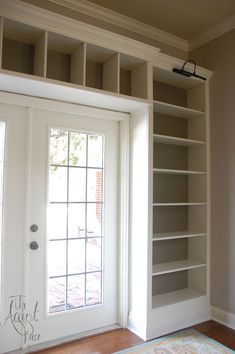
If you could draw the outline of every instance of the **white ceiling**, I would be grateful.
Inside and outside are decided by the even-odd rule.
[[[104,7],[108,9],[142,22],[187,40],[189,40],[200,35],[209,29],[228,19],[235,14],[235,0],[144,0],[88,0],[91,2]]]

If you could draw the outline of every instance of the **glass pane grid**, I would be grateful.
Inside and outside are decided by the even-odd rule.
[[[48,258],[49,288],[49,313],[54,313],[89,306],[97,305],[102,303],[102,291],[103,271],[102,250],[103,236],[102,232],[103,218],[103,136],[55,129],[51,129],[50,133],[49,202],[48,232],[49,252]]]

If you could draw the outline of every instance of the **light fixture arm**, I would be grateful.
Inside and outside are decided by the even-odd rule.
[[[190,59],[186,61],[183,64],[181,69],[177,68],[173,68],[172,71],[176,73],[187,77],[191,77],[191,76],[204,80],[206,80],[206,78],[196,74],[196,62],[194,60]],[[192,72],[185,70],[185,69],[186,64],[190,63],[194,65],[194,69],[193,72]]]

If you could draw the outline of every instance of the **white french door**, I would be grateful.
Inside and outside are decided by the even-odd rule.
[[[118,122],[35,109],[31,115],[30,193],[29,198],[29,271],[28,286],[29,308],[34,309],[35,327],[27,339],[29,345],[48,341],[107,326],[117,324],[117,238],[118,182],[118,141],[119,131]]]
[[[65,337],[71,337],[117,324],[117,288],[118,268],[118,216],[119,192],[118,188],[119,142],[119,114],[89,108],[77,107],[76,114],[59,113],[53,103],[48,104],[54,110],[45,110],[11,105],[11,95],[9,97],[10,104],[0,104],[0,236],[1,267],[0,286],[0,354],[12,351],[23,353],[20,349],[54,340],[60,341]],[[23,98],[23,105],[28,99]]]

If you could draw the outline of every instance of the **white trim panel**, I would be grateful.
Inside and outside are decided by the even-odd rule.
[[[228,312],[213,306],[211,306],[211,318],[216,321],[226,326],[235,330],[235,314]]]

